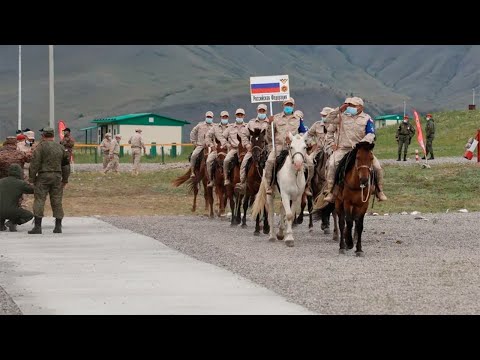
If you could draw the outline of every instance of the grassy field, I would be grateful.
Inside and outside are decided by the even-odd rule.
[[[433,142],[434,155],[437,157],[449,156],[454,157],[462,157],[464,153],[464,146],[469,138],[475,136],[476,130],[480,128],[480,111],[455,111],[432,113],[435,122],[436,130],[435,138]],[[395,125],[377,129],[377,136],[376,145],[374,151],[376,156],[380,159],[392,159],[397,157],[397,151],[398,147],[395,138],[397,126]],[[408,150],[410,158],[415,155],[415,148],[419,151],[421,157],[423,153],[417,139],[417,132],[411,143]],[[425,132],[426,118],[421,118],[422,131],[425,139]],[[410,123],[416,128],[414,119],[410,119]]]
[[[134,177],[127,173],[103,176],[97,173],[81,172],[72,174],[65,191],[64,202],[66,216],[121,215],[125,216],[136,215],[190,215],[193,196],[188,194],[184,186],[177,188],[171,187],[171,181],[178,176],[183,174],[186,170],[177,169],[158,172],[146,172]],[[465,208],[471,211],[480,211],[480,202],[478,198],[480,191],[480,166],[473,163],[467,164],[433,165],[431,169],[422,169],[418,166],[385,165],[385,192],[390,200],[383,203],[376,201],[372,210],[370,202],[369,211],[384,213],[399,213],[403,211],[439,212],[454,211]],[[197,201],[197,214],[204,215],[203,189]],[[48,216],[52,213],[48,205],[45,210]],[[29,194],[29,203],[34,197]]]

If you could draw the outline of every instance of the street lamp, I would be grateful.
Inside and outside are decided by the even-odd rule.
[[[54,112],[54,72],[53,45],[49,45],[49,94],[50,94],[49,98],[50,102],[49,107],[50,105],[50,111],[49,124],[51,128],[55,129]]]

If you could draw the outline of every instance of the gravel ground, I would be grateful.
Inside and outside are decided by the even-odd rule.
[[[346,255],[338,255],[338,243],[332,240],[332,235],[320,234],[319,223],[315,223],[314,232],[309,232],[305,223],[294,229],[295,246],[289,249],[281,240],[274,243],[268,242],[267,235],[253,236],[252,222],[248,220],[248,229],[231,228],[227,220],[209,219],[202,216],[156,217],[101,217],[106,221],[118,227],[127,229],[150,236],[171,247],[202,261],[222,267],[247,278],[284,296],[289,300],[321,314],[480,314],[480,254],[479,249],[480,213],[420,214],[425,219],[415,219],[418,215],[366,216],[363,238],[364,259],[354,256],[353,250]]]
[[[22,315],[21,311],[15,303],[0,285],[0,315]]]
[[[165,164],[155,163],[142,163],[140,168],[140,172],[145,171],[151,171],[168,170],[180,168],[185,168],[186,170],[189,166],[189,163],[185,162],[178,163],[169,163]],[[99,172],[103,170],[103,166],[100,162],[96,164],[74,164],[74,171],[79,172],[90,172],[97,171]],[[119,172],[132,172],[133,165],[129,163],[119,163]]]
[[[433,160],[428,160],[426,163],[433,166],[436,164],[455,164],[464,163],[469,164],[476,163],[476,159],[468,160],[462,157],[440,157]],[[379,160],[381,164],[399,165],[404,166],[413,165],[417,164],[414,157],[410,157],[405,161],[396,161],[396,159],[381,159]],[[419,165],[426,162],[420,158]]]

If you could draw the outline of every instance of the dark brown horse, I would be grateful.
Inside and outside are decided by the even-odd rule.
[[[368,207],[368,202],[371,195],[375,188],[374,182],[373,161],[373,155],[372,150],[374,145],[366,142],[361,142],[341,160],[337,169],[335,177],[335,182],[338,187],[338,193],[335,204],[335,209],[339,217],[340,237],[340,245],[339,254],[345,254],[347,249],[352,249],[354,245],[352,235],[353,222],[355,222],[356,241],[356,256],[364,256],[361,244],[361,240],[364,224],[364,217]]]
[[[218,208],[217,214],[220,218],[225,215],[225,209],[227,202],[226,192],[226,188],[224,184],[224,173],[223,166],[224,160],[226,156],[226,152],[222,150],[219,140],[216,140],[216,144],[217,156],[213,164],[213,178],[215,186],[215,191],[217,200],[217,204]]]
[[[247,150],[242,144],[241,139],[237,133],[237,137],[239,144],[237,153],[230,163],[230,168],[232,169],[229,174],[230,178],[230,184],[226,188],[227,198],[229,201],[232,215],[231,220],[231,226],[237,225],[241,223],[241,202],[243,195],[239,194],[238,191],[235,194],[235,188],[236,184],[240,182],[240,166],[244,156],[245,156]]]
[[[194,196],[193,203],[191,211],[194,212],[196,211],[196,205],[197,197],[199,190],[199,185],[201,181],[203,184],[205,203],[205,209],[208,214],[209,211],[209,215],[212,219],[214,217],[213,208],[213,192],[212,188],[207,188],[206,169],[206,159],[208,155],[208,148],[204,148],[203,152],[199,154],[196,160],[194,171],[195,176],[193,179],[190,177],[191,173],[190,167],[187,172],[183,175],[175,179],[172,183],[173,187],[177,187],[185,183],[189,191],[189,193],[193,192]]]
[[[246,189],[243,201],[243,209],[244,211],[242,219],[242,227],[246,227],[246,218],[248,208],[252,205],[256,195],[258,193],[262,179],[263,172],[268,155],[267,152],[265,136],[266,134],[266,130],[261,130],[257,128],[254,132],[250,130],[250,140],[252,148],[252,157],[250,161],[251,164],[248,169],[246,180]],[[266,209],[264,209],[263,222],[263,233],[267,235],[270,231],[268,221],[268,214]],[[254,235],[260,235],[260,214],[257,214]]]

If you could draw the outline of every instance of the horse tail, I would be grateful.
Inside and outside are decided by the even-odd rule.
[[[252,207],[252,213],[251,215],[253,220],[256,220],[256,217],[259,213],[261,219],[263,216],[264,209],[266,202],[266,182],[267,180],[263,177],[260,185],[258,193],[256,195],[255,200]]]
[[[191,168],[189,168],[187,172],[184,175],[180,176],[171,182],[174,187],[177,187],[181,185],[186,182],[186,181],[190,179],[191,172]]]

